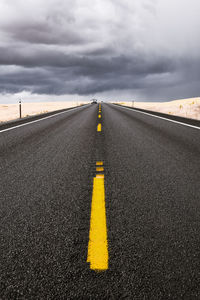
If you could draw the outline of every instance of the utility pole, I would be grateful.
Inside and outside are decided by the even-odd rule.
[[[134,107],[134,101],[132,101],[132,107]]]
[[[19,100],[19,117],[21,120],[22,116],[21,104],[21,100]]]

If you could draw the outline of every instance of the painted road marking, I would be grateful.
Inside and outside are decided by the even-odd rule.
[[[148,113],[136,110],[122,106],[119,107],[121,107],[125,109],[126,109],[139,113],[147,115],[153,117],[157,118],[171,122],[182,125],[196,129],[200,130],[200,127],[199,127],[185,123],[177,121],[163,117],[157,116],[150,113]]]
[[[92,202],[91,209],[90,228],[88,248],[88,253],[87,260],[90,264],[90,269],[97,271],[104,271],[108,269],[108,249],[107,232],[106,217],[105,198],[104,175],[97,175],[97,176],[93,178],[93,185]]]
[[[0,133],[12,130],[13,129],[14,129],[25,126],[31,124],[47,119],[57,116],[61,114],[67,113],[72,111],[76,109],[80,109],[82,107],[75,107],[77,108],[73,108],[63,112],[57,113],[53,115],[38,119],[38,120],[31,121],[23,124],[17,125],[13,127],[8,128],[3,130],[0,130]]]
[[[99,113],[98,118],[101,118],[101,114],[100,115]]]
[[[95,165],[99,166],[103,166],[103,162],[101,161],[99,161],[95,163],[97,164]]]
[[[97,131],[100,132],[102,131],[102,126],[100,122],[97,127]]]
[[[98,174],[97,173],[96,178],[104,178],[104,175],[102,174]]]
[[[96,167],[96,171],[99,172],[103,172],[104,171],[104,167]]]

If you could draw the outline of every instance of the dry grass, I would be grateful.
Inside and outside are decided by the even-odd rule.
[[[22,103],[22,117],[25,117],[49,112],[62,109],[78,106],[86,104],[82,102],[81,103],[73,101],[74,102],[69,102],[65,101],[67,102],[50,102],[30,103]],[[10,104],[6,105],[4,104],[0,104],[0,122],[3,122],[16,119],[19,118],[19,105],[17,104]]]
[[[155,102],[134,102],[134,106],[134,107],[144,109],[160,112],[166,113],[168,114],[186,117],[195,119],[200,120],[200,97],[196,98],[193,98],[176,100],[168,102],[161,102],[163,103]],[[133,103],[131,102],[123,102],[123,104],[132,107]],[[118,104],[122,104],[122,101],[121,103]]]

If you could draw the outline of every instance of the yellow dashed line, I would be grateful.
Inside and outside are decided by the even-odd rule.
[[[90,269],[97,271],[104,271],[108,269],[108,252],[107,231],[106,218],[105,199],[104,174],[98,175],[93,179],[93,187],[92,202],[91,211],[90,228],[88,248],[88,255],[87,260],[90,264]]]
[[[108,269],[108,252],[107,231],[106,218],[105,197],[104,174],[98,174],[93,179],[93,188],[91,209],[90,226],[87,261],[90,263],[90,269],[97,271],[104,271]],[[104,172],[104,165],[103,161],[96,161],[96,172]],[[97,127],[97,131],[100,132],[102,131],[102,124],[98,123]],[[101,119],[101,105],[99,105],[98,119]]]
[[[100,122],[97,127],[97,131],[100,132],[102,131],[102,126]]]
[[[96,167],[96,171],[99,172],[103,172],[104,171],[104,167]]]
[[[97,164],[95,165],[99,166],[103,166],[103,162],[100,161],[95,163]]]
[[[104,178],[104,175],[102,174],[98,174],[97,173],[96,178]]]

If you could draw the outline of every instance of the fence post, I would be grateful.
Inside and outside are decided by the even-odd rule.
[[[22,117],[21,104],[21,100],[19,100],[19,114],[20,120]]]

